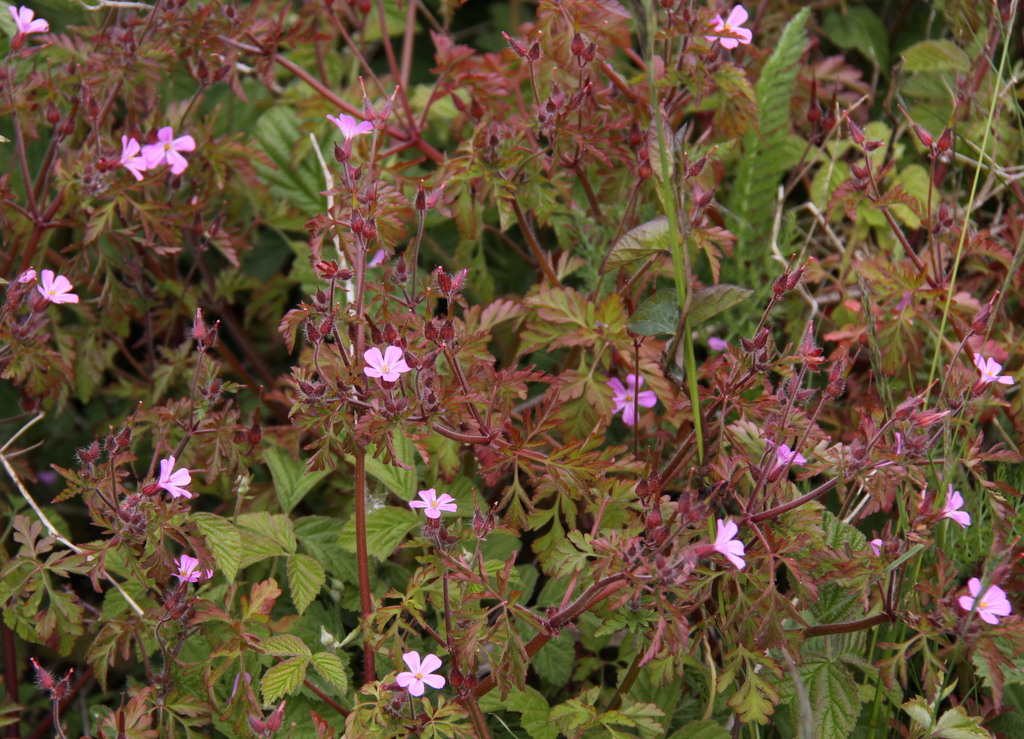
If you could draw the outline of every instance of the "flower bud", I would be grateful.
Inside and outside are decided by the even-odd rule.
[[[541,55],[541,48],[539,42],[535,42],[530,48],[527,54],[527,57],[531,62],[539,60]]]
[[[266,725],[261,717],[257,717],[253,715],[248,715],[247,717],[250,728],[257,736],[263,736],[266,732]]]
[[[266,721],[266,728],[269,733],[275,733],[280,730],[283,720],[283,712],[287,701],[282,701],[280,704]]]
[[[368,241],[374,239],[377,233],[375,222],[374,218],[367,218],[364,222],[362,229],[362,234]]]
[[[972,331],[976,334],[986,334],[994,311],[994,302],[999,296],[998,290],[990,301],[977,312],[972,324]]]
[[[638,149],[644,140],[638,123],[635,119],[631,126],[628,136],[628,141],[629,145],[634,151]]]
[[[848,113],[844,112],[844,117],[850,130],[851,139],[858,145],[862,145],[865,140],[865,136],[863,132],[849,117]]]
[[[940,153],[944,153],[950,150],[953,144],[953,134],[950,128],[947,125],[943,130],[936,144],[936,150]]]
[[[58,109],[54,103],[51,101],[47,104],[45,116],[47,121],[52,125],[55,125],[59,122],[61,117]]]
[[[586,44],[582,36],[579,32],[576,32],[573,37],[570,46],[570,52],[577,57],[581,57],[584,53],[586,49]]]
[[[502,34],[513,50],[519,57],[526,57],[528,53],[527,47],[503,31]]]

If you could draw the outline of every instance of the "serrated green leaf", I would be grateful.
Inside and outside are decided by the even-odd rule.
[[[575,663],[575,639],[566,631],[562,631],[557,637],[547,642],[537,653],[532,660],[531,664],[541,678],[545,679],[554,687],[561,687],[567,684],[571,676]]]
[[[287,566],[289,583],[292,599],[299,614],[302,615],[306,609],[319,593],[326,580],[324,568],[313,558],[302,554],[295,554],[289,557]]]
[[[294,460],[283,448],[274,446],[264,450],[264,459],[268,466],[274,481],[275,489],[279,502],[284,513],[290,513],[294,508],[305,496],[311,490],[328,475],[329,471],[325,470],[307,473],[305,463],[300,460]]]
[[[323,516],[309,516],[294,520],[294,530],[298,540],[310,556],[317,560],[324,568],[344,581],[352,583],[357,582],[357,565],[352,554],[343,550],[338,544],[343,528],[343,522],[335,518]]]
[[[283,106],[273,106],[260,116],[253,129],[253,134],[276,167],[272,167],[257,159],[251,160],[261,178],[269,183],[272,193],[287,200],[296,208],[309,216],[323,210],[326,204],[325,198],[319,194],[326,186],[322,173],[313,153],[306,148],[307,155],[296,162],[293,156],[293,146],[302,138],[306,138],[300,131],[297,123],[298,117],[293,109]]]
[[[728,730],[711,720],[706,720],[702,721],[693,721],[677,729],[668,739],[729,739],[732,734]]]
[[[966,52],[953,42],[948,40],[928,40],[916,44],[903,51],[903,71],[910,72],[926,72],[949,71],[963,74],[970,70],[971,61]]]
[[[285,550],[278,544],[272,540],[246,530],[239,531],[241,538],[239,568],[243,568],[267,558],[286,554]]]
[[[667,218],[659,217],[638,226],[625,233],[611,248],[605,258],[599,270],[599,274],[605,274],[616,269],[627,265],[635,261],[646,258],[655,253],[668,250],[671,246]]]
[[[416,498],[419,488],[415,467],[416,452],[412,443],[406,436],[395,432],[392,445],[396,457],[411,468],[407,469],[397,466],[385,464],[373,456],[374,449],[372,445],[368,450],[366,458],[366,471],[385,486],[389,490],[404,500],[410,501]],[[354,458],[350,455],[345,455],[348,461],[354,464]]]
[[[313,655],[311,661],[317,672],[343,695],[348,692],[349,684],[347,673],[343,662],[338,656],[332,653],[324,652]]]
[[[799,671],[805,685],[813,712],[816,739],[847,739],[858,718],[861,708],[858,683],[846,667],[840,663],[824,657],[820,659],[806,659]]]
[[[943,713],[933,730],[932,736],[938,739],[991,739],[991,734],[985,729],[981,727],[982,718],[968,716],[963,706],[956,706]]]
[[[264,704],[275,703],[282,697],[295,691],[302,682],[305,676],[309,658],[304,656],[296,656],[273,666],[265,673],[261,681],[261,692]]]
[[[369,554],[380,560],[387,559],[410,531],[419,523],[419,519],[413,511],[392,507],[384,507],[368,513],[366,518],[367,528],[367,545]],[[351,552],[356,552],[355,522],[354,517],[346,522],[338,543],[344,549]]]
[[[237,519],[238,525],[272,541],[289,553],[295,553],[297,545],[293,524],[289,517],[283,514],[276,514],[272,515],[266,512],[241,514]]]
[[[640,335],[651,336],[662,334],[675,334],[678,327],[680,314],[675,288],[669,288],[658,292],[643,303],[631,318],[628,325],[631,331]],[[696,326],[745,300],[753,294],[753,290],[726,283],[722,283],[697,289],[692,295],[689,319],[691,326]]]
[[[291,634],[283,634],[266,638],[260,643],[264,653],[276,656],[290,657],[293,656],[311,656],[311,651],[299,637]]]
[[[513,689],[504,700],[495,691],[491,691],[480,698],[480,706],[483,711],[488,713],[501,710],[522,713],[520,724],[533,739],[557,739],[559,733],[557,727],[548,721],[551,709],[546,699],[534,688],[527,686],[523,691]]]
[[[229,583],[234,581],[241,563],[242,538],[239,532],[230,521],[214,514],[205,512],[193,512],[189,519],[194,522],[204,536],[207,544],[214,556],[218,568],[225,576]]]
[[[902,704],[903,709],[909,714],[912,719],[926,731],[930,730],[933,723],[931,708],[922,696],[918,696]]]

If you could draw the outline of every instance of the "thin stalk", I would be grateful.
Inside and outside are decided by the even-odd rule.
[[[554,287],[562,287],[561,283],[554,271],[552,266],[543,252],[523,212],[516,196],[513,195],[511,203],[521,229],[533,255],[545,276]]]

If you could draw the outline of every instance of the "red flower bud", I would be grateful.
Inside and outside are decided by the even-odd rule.
[[[850,130],[851,137],[856,144],[861,145],[865,142],[865,137],[863,131],[849,118],[848,113],[844,112],[844,117]]]
[[[953,133],[949,127],[945,127],[942,132],[936,144],[936,148],[939,153],[944,153],[950,150],[953,144]]]
[[[528,53],[527,47],[504,32],[501,33],[513,50],[519,57],[526,57]]]

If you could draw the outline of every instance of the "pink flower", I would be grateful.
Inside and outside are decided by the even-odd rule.
[[[404,354],[401,348],[397,346],[388,346],[383,353],[376,347],[372,347],[363,354],[368,366],[364,367],[364,373],[370,377],[380,378],[388,382],[394,382],[398,380],[401,374],[411,370],[404,358]]]
[[[142,148],[137,140],[134,138],[129,139],[126,135],[122,135],[122,154],[119,160],[119,164],[123,167],[129,170],[138,181],[144,180],[142,173],[150,168],[145,157],[139,155]]]
[[[631,426],[636,424],[635,405],[645,408],[650,408],[655,406],[657,402],[657,395],[652,391],[642,391],[637,394],[637,389],[644,384],[644,378],[635,374],[627,374],[625,387],[618,378],[613,378],[606,383],[613,391],[614,413],[622,412],[623,422]]]
[[[946,501],[940,514],[939,519],[948,518],[956,522],[964,529],[971,524],[971,518],[969,513],[961,510],[964,503],[964,499],[959,491],[954,491],[950,483]]]
[[[712,547],[713,551],[723,554],[738,569],[742,570],[744,566],[745,547],[742,541],[734,540],[739,528],[734,521],[724,522],[719,518],[716,523],[717,527],[717,534]]]
[[[418,697],[424,694],[426,685],[436,689],[442,689],[445,685],[445,680],[442,676],[431,674],[442,666],[442,662],[438,656],[431,654],[426,654],[421,663],[419,652],[412,651],[403,655],[403,660],[410,670],[406,672],[400,672],[396,677],[396,682],[400,687],[408,689],[410,695]]]
[[[56,304],[71,303],[79,303],[79,297],[75,294],[71,292],[73,286],[67,278],[63,276],[55,276],[54,271],[43,269],[41,283],[38,289],[41,295],[46,299]]]
[[[974,362],[981,374],[979,381],[982,385],[994,382],[1006,385],[1014,385],[1013,378],[1008,375],[998,375],[1002,370],[1002,366],[993,359],[984,357],[977,353],[974,358]]]
[[[380,249],[375,253],[367,263],[366,267],[375,267],[379,266],[385,262],[386,258],[386,250]]]
[[[454,502],[454,498],[447,494],[442,494],[438,499],[435,489],[429,489],[418,492],[418,496],[422,499],[409,502],[409,508],[423,508],[427,517],[433,519],[439,519],[442,511],[451,512],[457,512],[457,506]]]
[[[749,15],[742,5],[736,5],[724,22],[719,14],[713,20],[713,30],[716,34],[729,33],[737,37],[728,37],[717,35],[704,37],[710,41],[718,40],[725,49],[734,49],[740,44],[750,44],[752,39],[752,31],[741,27],[748,19]]]
[[[168,458],[160,461],[160,473],[156,484],[157,488],[165,490],[171,494],[174,498],[180,497],[191,498],[193,494],[181,487],[190,484],[191,480],[190,474],[188,470],[183,468],[172,472],[176,461],[174,455]]]
[[[179,175],[188,167],[188,161],[179,153],[193,151],[196,146],[193,137],[189,135],[182,136],[174,139],[172,127],[162,127],[158,133],[158,143],[142,146],[142,153],[148,168],[153,169],[165,163],[170,164],[172,174]]]
[[[206,570],[203,572],[197,569],[199,565],[199,560],[188,555],[183,555],[175,561],[178,565],[178,572],[172,576],[179,578],[183,582],[188,582],[197,583],[201,579],[210,579],[213,575],[213,570]]]
[[[18,35],[22,36],[34,33],[45,33],[49,31],[49,26],[47,21],[42,19],[34,19],[34,11],[22,5],[17,11],[12,5],[7,8],[13,17],[17,27]]]
[[[713,336],[708,338],[708,348],[714,351],[723,351],[728,349],[729,345],[727,341],[718,337]]]
[[[788,464],[804,465],[808,461],[800,454],[790,449],[787,445],[783,444],[778,446],[776,454],[776,462],[772,471],[778,470]]]
[[[335,117],[327,114],[326,118],[335,124],[339,129],[345,139],[350,139],[359,135],[373,132],[373,124],[368,121],[364,121],[357,123],[355,118],[342,113],[340,116]]]
[[[870,541],[869,545],[873,553],[876,557],[881,555],[881,550],[884,543],[882,539],[877,538]]]
[[[990,586],[979,598],[982,584],[978,578],[971,578],[968,583],[968,589],[971,595],[960,596],[959,603],[962,608],[969,612],[973,610],[987,623],[994,625],[998,624],[999,616],[1007,616],[1011,614],[1012,607],[1003,590],[995,585]]]
[[[37,274],[34,269],[29,269],[24,272],[17,278],[17,282],[23,284],[29,283],[35,281]]]

